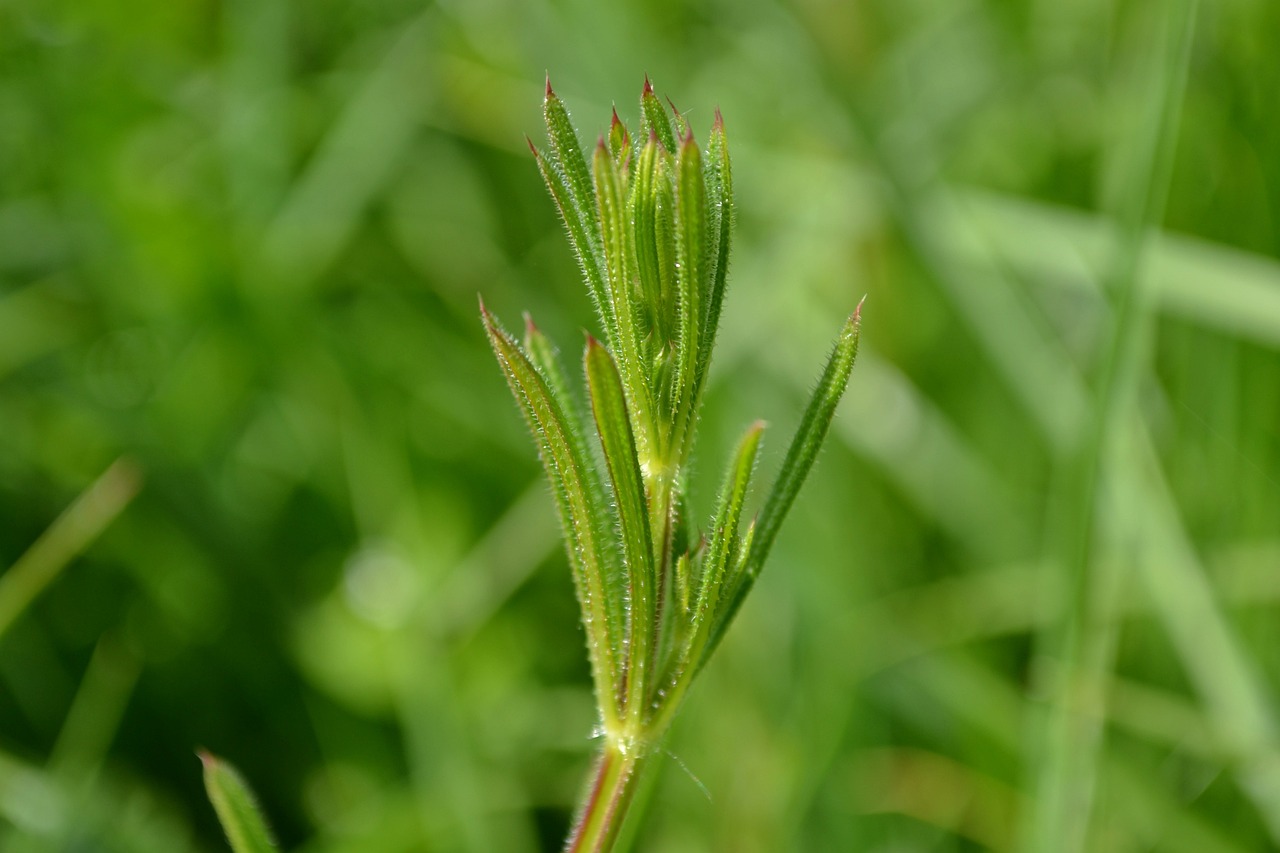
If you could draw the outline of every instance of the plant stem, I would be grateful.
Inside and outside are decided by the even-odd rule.
[[[579,815],[565,847],[566,853],[602,853],[611,850],[625,819],[628,808],[635,793],[650,754],[645,748],[633,745],[625,752],[617,743],[610,741],[603,750],[598,760],[584,801],[579,810]]]

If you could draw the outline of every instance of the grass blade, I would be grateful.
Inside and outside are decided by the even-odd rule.
[[[203,750],[198,753],[203,766],[204,782],[208,796],[215,810],[234,853],[271,853],[276,849],[259,808],[250,789],[238,772],[228,763]]]
[[[610,505],[599,497],[603,491],[582,447],[573,440],[562,405],[552,394],[545,380],[513,338],[503,329],[481,303],[482,317],[497,359],[528,422],[544,462],[564,528],[568,556],[579,597],[602,720],[607,730],[617,729],[620,705],[618,656],[620,652],[624,617],[622,606],[625,594],[611,570],[615,563],[613,545],[609,537],[614,528],[614,519],[605,517]]]

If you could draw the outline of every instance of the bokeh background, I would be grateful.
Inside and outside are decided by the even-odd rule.
[[[646,72],[705,135],[717,105],[727,118],[738,199],[736,253],[700,445],[694,503],[705,510],[732,440],[756,416],[771,422],[763,470],[774,470],[839,323],[865,293],[863,350],[831,437],[756,590],[676,725],[638,849],[661,851],[969,850],[1254,851],[1280,846],[1280,116],[1276,2],[669,0],[366,0],[11,0],[0,5],[0,569],[0,848],[9,851],[213,851],[227,849],[202,791],[197,746],[225,755],[251,779],[285,849],[308,851],[556,850],[590,761],[593,707],[571,585],[536,455],[480,332],[477,292],[511,325],[528,308],[572,359],[595,319],[523,136],[539,139],[543,77],[548,71],[589,141],[606,127],[611,103],[631,123]]]

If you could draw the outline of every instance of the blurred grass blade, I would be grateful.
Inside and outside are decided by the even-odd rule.
[[[581,605],[590,658],[604,724],[608,728],[617,725],[620,705],[618,660],[623,632],[625,593],[613,571],[614,553],[609,537],[615,526],[614,519],[605,517],[610,508],[582,446],[575,442],[562,407],[525,353],[481,303],[481,313],[496,357],[527,420],[542,457],[562,520],[568,555]]]
[[[642,131],[646,136],[651,134],[655,135],[666,151],[674,154],[677,150],[676,140],[671,121],[666,109],[656,95],[648,78],[646,76],[641,99],[642,121]]]
[[[250,789],[238,772],[228,763],[202,750],[198,754],[203,765],[205,788],[234,853],[272,853],[276,849],[261,813]]]
[[[65,510],[0,579],[0,638],[4,635],[20,615],[47,586],[54,581],[64,568],[118,516],[137,494],[141,484],[141,473],[133,463],[121,458],[114,463]]]
[[[611,477],[617,510],[624,565],[629,583],[627,665],[627,714],[634,717],[644,709],[644,692],[649,681],[651,626],[654,622],[654,557],[645,491],[642,481],[621,378],[611,355],[593,338],[588,338],[585,360],[592,407],[606,463]]]

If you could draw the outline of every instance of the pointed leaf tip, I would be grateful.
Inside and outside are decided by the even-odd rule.
[[[545,93],[545,99],[551,99],[556,97],[551,84],[548,71],[546,78]]]
[[[644,83],[642,91],[642,96],[652,95],[654,91],[649,77],[646,73],[644,80]]]
[[[522,313],[526,329],[526,333],[531,335],[539,333],[539,329],[535,323],[530,312],[526,311]]]
[[[616,128],[622,125],[622,123],[617,113],[616,106],[615,104],[612,109],[611,129]]]
[[[714,113],[713,130],[724,131],[724,123],[721,111],[719,107],[716,107]]]

